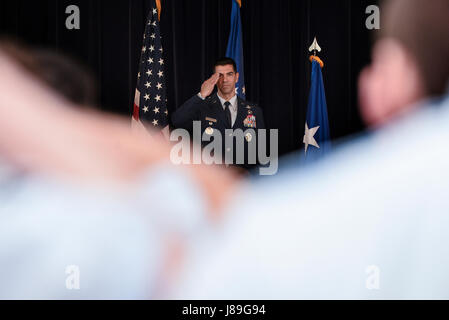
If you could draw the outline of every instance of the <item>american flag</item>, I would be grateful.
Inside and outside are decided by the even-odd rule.
[[[164,67],[163,49],[161,41],[159,17],[160,9],[160,2],[152,0],[153,5],[148,17],[143,38],[143,44],[142,48],[134,103],[133,120],[141,123],[152,132],[163,131],[168,132],[168,116]]]

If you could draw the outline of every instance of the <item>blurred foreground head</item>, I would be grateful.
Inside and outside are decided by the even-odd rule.
[[[363,71],[360,78],[360,102],[362,114],[367,124],[376,126],[384,123],[396,116],[407,112],[412,108],[413,104],[427,97],[435,97],[443,95],[447,90],[449,83],[449,0],[385,0],[381,9],[381,30],[373,52],[372,65]]]
[[[0,164],[5,163],[11,168],[35,174],[54,177],[77,183],[127,186],[139,181],[148,170],[159,166],[174,167],[170,160],[171,148],[161,136],[154,136],[149,139],[147,135],[133,133],[130,128],[129,120],[91,110],[80,110],[79,106],[60,91],[53,89],[29,69],[27,60],[21,60],[8,48],[0,44]],[[210,208],[209,212],[218,212],[226,203],[226,195],[232,193],[237,179],[226,170],[202,165],[182,168],[200,187]]]
[[[42,82],[67,100],[79,106],[96,106],[97,92],[95,78],[89,70],[81,64],[74,60],[53,50],[34,48],[8,39],[6,40],[0,40],[0,48],[5,52],[27,71],[31,73],[34,77]]]

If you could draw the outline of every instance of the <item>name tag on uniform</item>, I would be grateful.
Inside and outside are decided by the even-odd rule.
[[[207,121],[216,123],[218,121],[216,119],[207,117],[204,119]]]

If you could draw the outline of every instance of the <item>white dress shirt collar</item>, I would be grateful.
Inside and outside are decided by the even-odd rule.
[[[237,95],[235,95],[229,100],[226,100],[223,98],[217,93],[217,95],[220,101],[223,108],[223,109],[225,108],[224,103],[227,101],[229,101],[231,104],[230,108],[234,109],[235,111],[237,108]]]

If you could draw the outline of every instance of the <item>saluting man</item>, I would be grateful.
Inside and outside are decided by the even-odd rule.
[[[217,60],[214,66],[215,73],[207,80],[202,84],[200,92],[191,98],[172,114],[172,123],[177,128],[183,128],[190,131],[193,131],[193,121],[201,121],[201,135],[211,136],[211,141],[215,140],[212,137],[216,131],[220,132],[222,139],[222,155],[223,159],[229,156],[233,160],[233,164],[248,170],[256,164],[253,157],[248,156],[248,150],[254,150],[247,144],[257,145],[257,133],[259,129],[265,129],[263,114],[262,109],[254,104],[247,102],[236,95],[236,84],[239,78],[239,74],[234,60],[228,57]],[[233,143],[233,147],[225,146],[225,142],[226,138],[230,138],[233,134],[227,133],[229,137],[225,136],[225,129],[241,129],[244,134],[242,139],[236,134],[232,137]],[[236,154],[240,151],[236,144],[243,139],[244,147],[244,162],[239,164],[237,160],[242,155]],[[209,141],[202,141],[203,148],[210,143]],[[215,87],[217,85],[217,93],[212,95]],[[255,154],[257,162],[257,155]]]

